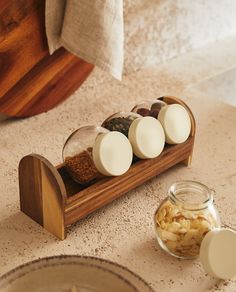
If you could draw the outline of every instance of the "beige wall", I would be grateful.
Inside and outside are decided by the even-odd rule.
[[[235,15],[236,7],[236,1],[232,0],[133,0],[124,0],[125,28],[125,72],[152,65],[156,65],[168,59],[208,44],[215,41],[224,39],[235,34],[236,36],[236,19]]]

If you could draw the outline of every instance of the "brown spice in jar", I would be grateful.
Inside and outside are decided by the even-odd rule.
[[[141,115],[142,116],[151,116],[157,119],[158,117],[159,111],[160,113],[161,108],[167,105],[167,103],[165,103],[165,102],[161,100],[158,100],[152,104],[150,108],[150,109],[143,107],[137,109],[137,113]]]
[[[93,161],[92,156],[92,149],[90,146],[88,149],[72,157],[67,157],[65,160],[65,164],[71,176],[78,182],[82,184],[85,184],[90,182],[97,178],[101,177],[101,175],[96,168]]]

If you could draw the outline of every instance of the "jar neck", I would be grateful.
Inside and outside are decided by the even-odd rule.
[[[187,210],[200,210],[208,208],[213,202],[213,197],[214,191],[208,188],[208,187],[201,183],[195,181],[191,181],[185,180],[187,181],[182,181],[176,182],[172,185],[171,186],[168,191],[168,196],[171,201],[175,204],[178,205]]]

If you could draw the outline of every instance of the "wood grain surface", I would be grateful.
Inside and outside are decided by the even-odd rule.
[[[25,117],[38,114],[52,108],[64,100],[78,88],[90,73],[93,68],[93,66],[71,54],[67,53],[64,49],[60,49],[53,54],[53,55],[42,60],[35,66],[11,89],[0,99],[0,108],[2,113],[12,116],[19,117]]]
[[[63,49],[58,50],[51,56],[49,55],[45,30],[45,0],[1,0],[0,7],[0,113],[8,116],[21,117],[25,117],[41,113],[49,110],[64,100],[80,86],[93,69],[92,65],[74,56]]]
[[[64,208],[66,201],[66,192],[63,181],[58,173],[51,163],[41,156],[35,154],[26,156],[20,161],[19,168],[20,203],[21,211],[27,215],[57,237],[61,239],[65,239]]]
[[[48,51],[44,23],[44,8],[45,2],[41,0],[0,0],[0,11],[0,98],[10,89],[31,69],[43,58],[49,54]]]

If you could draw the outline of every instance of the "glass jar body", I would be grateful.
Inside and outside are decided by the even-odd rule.
[[[63,149],[63,160],[66,168],[70,175],[74,180],[80,184],[84,184],[84,185],[88,184],[103,176],[97,169],[94,163],[93,158],[93,146],[98,135],[101,134],[108,133],[109,131],[101,127],[91,126],[86,126],[80,128],[71,134],[65,143]]]
[[[161,108],[167,105],[168,104],[159,99],[155,99],[157,100],[149,101],[144,101],[136,105],[131,111],[138,114],[142,116],[151,116],[157,119]]]
[[[154,219],[156,236],[159,244],[164,250],[175,257],[189,259],[197,257],[199,254],[201,242],[206,234],[211,230],[221,226],[218,213],[213,203],[212,191],[205,186],[197,182],[187,181],[172,184],[168,192],[168,196],[161,204],[155,213]],[[191,202],[191,195],[196,198]],[[196,199],[199,196],[200,201],[196,203]]]
[[[138,114],[130,112],[119,112],[114,114],[109,117],[102,123],[102,127],[107,129],[110,131],[116,131],[120,132],[126,136],[127,138],[128,136],[129,129],[133,121],[138,118],[141,118],[142,116]]]

